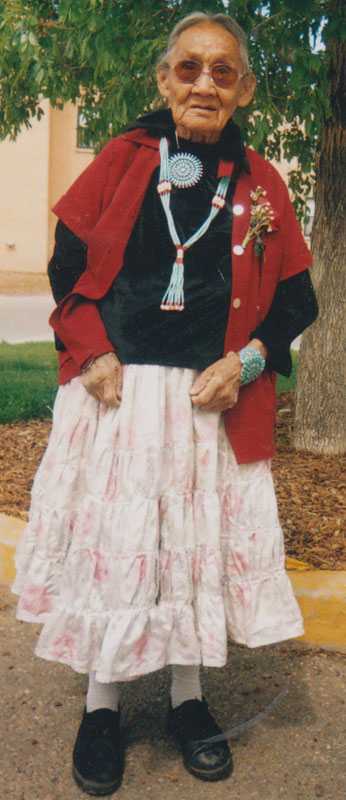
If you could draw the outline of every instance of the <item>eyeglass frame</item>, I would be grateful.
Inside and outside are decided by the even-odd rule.
[[[235,85],[240,78],[247,76],[251,74],[249,71],[240,74],[236,68],[228,64],[222,62],[218,62],[214,64],[209,68],[205,69],[202,68],[202,65],[197,59],[189,58],[181,59],[172,66],[168,65],[174,72],[178,81],[186,85],[194,85],[200,78],[204,74],[208,74],[213,82],[218,88],[222,88],[227,89]],[[219,85],[212,76],[212,72],[213,68],[219,66],[226,67],[234,73],[237,73],[237,78],[229,86],[225,87]],[[198,76],[195,80],[187,81],[182,80],[178,75],[176,71],[176,67],[183,62],[190,62],[201,66],[201,69]]]

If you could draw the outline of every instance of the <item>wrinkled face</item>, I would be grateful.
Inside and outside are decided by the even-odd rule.
[[[182,32],[168,58],[169,68],[159,67],[157,71],[158,86],[162,96],[167,98],[179,136],[197,141],[214,142],[219,138],[222,130],[238,106],[244,107],[249,103],[253,95],[256,82],[254,76],[239,77],[233,85],[227,88],[221,88],[215,84],[209,71],[214,64],[222,64],[237,68],[239,74],[244,72],[237,41],[222,25],[215,23],[208,22],[197,24]],[[173,68],[177,63],[188,59],[200,62],[204,70],[193,84],[180,82]]]

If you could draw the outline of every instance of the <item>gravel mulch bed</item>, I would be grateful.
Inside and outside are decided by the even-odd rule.
[[[346,569],[346,457],[313,455],[305,452],[296,452],[290,444],[290,434],[294,404],[294,392],[282,392],[278,399],[277,426],[277,451],[273,461],[273,472],[276,486],[281,524],[284,531],[287,554],[305,562],[316,568],[338,570]],[[0,426],[0,433],[2,445],[0,456],[0,511],[26,520],[30,501],[30,489],[35,472],[44,452],[51,425],[50,420],[33,420]]]
[[[284,532],[287,555],[301,559],[318,569],[346,569],[346,456],[328,456],[316,455],[306,452],[298,452],[289,444],[294,411],[295,392],[282,392],[278,397],[276,441],[276,454],[273,460],[273,470],[278,502],[280,519]]]

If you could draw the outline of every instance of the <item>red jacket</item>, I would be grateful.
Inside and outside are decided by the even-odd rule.
[[[64,383],[81,373],[81,365],[91,358],[114,349],[108,338],[94,301],[104,296],[121,268],[124,254],[130,235],[140,209],[154,168],[159,165],[159,140],[139,128],[112,140],[75,182],[52,210],[88,247],[88,263],[85,271],[70,294],[59,303],[50,320],[52,326],[67,348],[67,352],[59,353],[60,369],[60,382]],[[247,148],[247,155],[251,169],[251,175],[241,171],[233,199],[233,207],[238,207],[233,221],[232,238],[232,292],[224,352],[239,350],[248,343],[250,334],[265,317],[271,306],[277,283],[306,269],[311,263],[311,256],[306,246],[289,200],[287,188],[275,168],[252,150]],[[275,375],[266,370],[253,383],[241,388],[237,405],[225,413],[226,430],[239,464],[271,457],[274,452],[273,439],[275,415]],[[264,189],[275,213],[273,231],[262,233],[266,250],[261,269],[252,240],[240,255],[237,250],[245,238],[250,222],[250,194],[258,185]],[[218,177],[230,174],[234,165],[230,161],[220,160]]]

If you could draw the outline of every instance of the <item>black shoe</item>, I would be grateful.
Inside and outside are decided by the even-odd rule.
[[[107,796],[113,793],[121,784],[124,766],[124,749],[119,729],[120,713],[107,709],[101,709],[88,713],[84,710],[82,721],[77,736],[73,752],[73,775],[78,786],[91,795]]]
[[[225,779],[231,774],[233,766],[231,754],[226,740],[215,742],[206,741],[210,738],[223,733],[209,712],[206,700],[203,697],[202,702],[196,699],[186,701],[174,709],[170,705],[168,713],[168,723],[170,730],[180,744],[186,769],[197,778],[207,781],[215,781]]]

